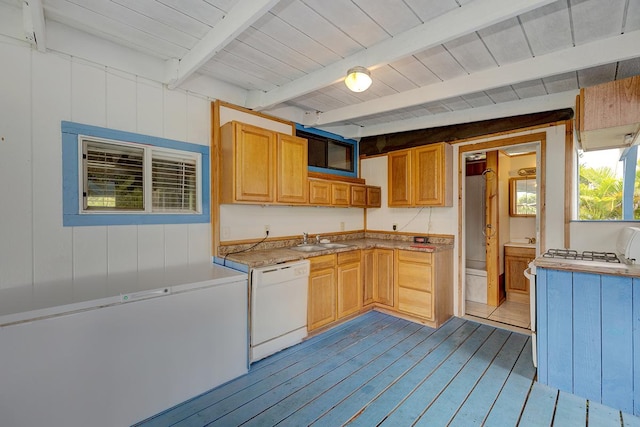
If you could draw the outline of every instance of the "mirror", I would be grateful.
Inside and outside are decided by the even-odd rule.
[[[537,215],[537,185],[535,176],[525,177],[511,178],[509,183],[510,189],[510,216],[525,217],[532,217]]]

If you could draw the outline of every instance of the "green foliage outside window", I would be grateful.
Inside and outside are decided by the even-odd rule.
[[[617,177],[613,170],[609,167],[602,167],[594,168],[580,165],[579,170],[579,220],[622,220],[622,214],[623,186],[623,181],[622,177]],[[636,177],[634,187],[634,219],[640,219],[640,167],[636,167]]]

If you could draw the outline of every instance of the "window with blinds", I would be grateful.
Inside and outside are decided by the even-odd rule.
[[[82,162],[83,178],[82,193],[83,213],[98,212],[104,213],[111,212],[199,213],[199,154],[130,143],[114,142],[104,140],[82,139]]]

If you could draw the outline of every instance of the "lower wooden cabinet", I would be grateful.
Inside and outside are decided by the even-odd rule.
[[[432,327],[437,328],[453,315],[453,249],[433,253],[395,249],[374,248],[374,249],[357,250],[310,258],[311,266],[309,282],[308,323],[309,331],[328,325],[344,317],[358,313],[365,307],[374,305],[389,312],[406,315]]]
[[[393,262],[394,258],[392,249],[368,249],[363,251],[362,260],[362,267],[363,273],[362,278],[363,300],[363,305],[368,305],[374,303],[383,304],[390,307],[394,307],[394,295],[393,286],[394,282],[393,271]]]
[[[510,246],[505,246],[505,284],[507,296],[507,300],[525,303],[529,303],[529,281],[524,275],[524,271],[528,268],[528,264],[535,258],[535,248],[518,247]]]
[[[362,307],[361,272],[361,250],[355,250],[336,254],[324,255],[310,258],[310,272],[309,281],[307,330],[311,331],[327,325],[343,317],[359,312]]]
[[[359,249],[354,251],[344,252],[337,254],[337,265],[336,269],[337,275],[337,315],[338,319],[358,312],[362,307],[361,266],[361,254]]]
[[[336,272],[335,268],[336,254],[331,254],[310,258],[310,268],[308,298],[307,319],[307,329],[310,331],[326,325],[336,320]]]
[[[453,315],[452,264],[452,250],[435,253],[419,252],[404,250],[397,250],[395,262],[395,289],[397,297],[396,311],[423,319],[430,326],[437,328]]]

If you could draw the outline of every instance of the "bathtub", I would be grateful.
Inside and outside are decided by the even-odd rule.
[[[483,260],[466,260],[465,277],[465,300],[486,304],[487,302],[487,281],[486,262]]]

